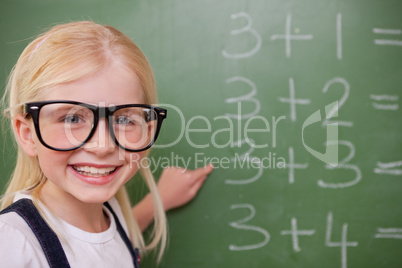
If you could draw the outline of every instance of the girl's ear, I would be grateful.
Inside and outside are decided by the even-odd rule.
[[[27,155],[33,157],[37,156],[36,144],[34,140],[34,135],[35,135],[32,122],[28,120],[22,115],[17,115],[14,120],[13,124],[16,134],[19,143]]]

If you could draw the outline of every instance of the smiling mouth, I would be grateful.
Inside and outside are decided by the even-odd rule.
[[[80,174],[85,176],[96,177],[102,177],[107,176],[113,173],[117,168],[117,167],[102,168],[98,168],[89,166],[72,166],[75,171]]]

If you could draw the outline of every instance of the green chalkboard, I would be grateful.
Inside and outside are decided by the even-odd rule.
[[[73,20],[89,19],[114,26],[126,33],[144,50],[155,71],[161,105],[169,110],[158,144],[150,156],[156,176],[167,164],[195,168],[212,161],[216,167],[199,194],[188,206],[169,212],[170,244],[160,267],[402,267],[402,120],[401,94],[402,77],[402,1],[298,0],[204,0],[171,0],[159,1],[141,0],[41,1],[1,0],[0,5],[0,78],[2,83],[29,39],[50,25]],[[15,153],[10,137],[3,136],[0,166],[3,186],[11,172]],[[128,185],[132,194],[144,194],[142,185],[135,182]],[[143,259],[143,267],[155,267],[152,255]]]

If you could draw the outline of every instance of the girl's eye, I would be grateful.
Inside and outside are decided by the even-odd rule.
[[[73,115],[67,115],[69,116],[65,116],[64,121],[65,122],[71,124],[76,124],[82,122],[81,118],[79,116]]]
[[[136,123],[132,118],[124,116],[119,116],[115,119],[115,123],[123,125],[127,125],[131,124],[135,125]]]

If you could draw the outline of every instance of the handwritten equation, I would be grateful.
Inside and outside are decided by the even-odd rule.
[[[246,209],[250,213],[244,218],[230,223],[230,226],[236,229],[251,232],[255,232],[259,234],[261,238],[258,242],[254,244],[242,245],[230,244],[229,249],[233,251],[254,250],[266,246],[270,240],[271,236],[269,232],[265,229],[263,227],[246,224],[255,217],[256,211],[252,204],[237,204],[230,207],[232,210],[237,209]],[[347,267],[347,247],[357,247],[360,243],[357,241],[348,241],[348,223],[342,223],[341,234],[339,241],[335,241],[333,234],[333,230],[334,226],[333,221],[333,212],[329,211],[327,215],[325,234],[325,241],[322,243],[327,247],[340,248],[341,262],[341,267],[343,268]],[[315,235],[318,230],[310,228],[306,229],[299,228],[298,218],[292,217],[290,223],[290,228],[282,230],[280,233],[281,236],[290,236],[292,243],[292,250],[297,253],[302,251],[302,242],[300,242],[302,236],[307,237]],[[402,240],[402,228],[397,228],[393,227],[389,228],[378,227],[375,233],[371,236],[376,239],[397,239]],[[309,238],[303,238],[304,240]]]
[[[255,42],[255,46],[247,51],[239,53],[230,52],[225,49],[222,50],[222,54],[225,58],[232,59],[237,59],[248,58],[256,54],[261,49],[263,41],[261,36],[253,27],[253,22],[249,14],[242,12],[231,14],[231,19],[235,20],[241,18],[246,20],[246,24],[243,28],[232,30],[229,34],[234,36],[244,34],[251,34]],[[284,41],[286,58],[291,58],[293,42],[304,41],[310,41],[314,39],[313,34],[304,34],[292,33],[292,28],[295,28],[292,24],[292,14],[288,13],[286,17],[285,22],[285,33],[272,34],[270,37],[270,42]],[[402,46],[402,29],[390,29],[372,28],[373,33],[382,37],[394,37],[391,39],[373,39],[373,44],[381,46]],[[338,13],[336,16],[334,35],[336,36],[336,56],[338,60],[342,60],[343,49],[342,44],[342,14]],[[297,27],[296,32],[301,31]],[[395,39],[399,37],[399,39]]]

